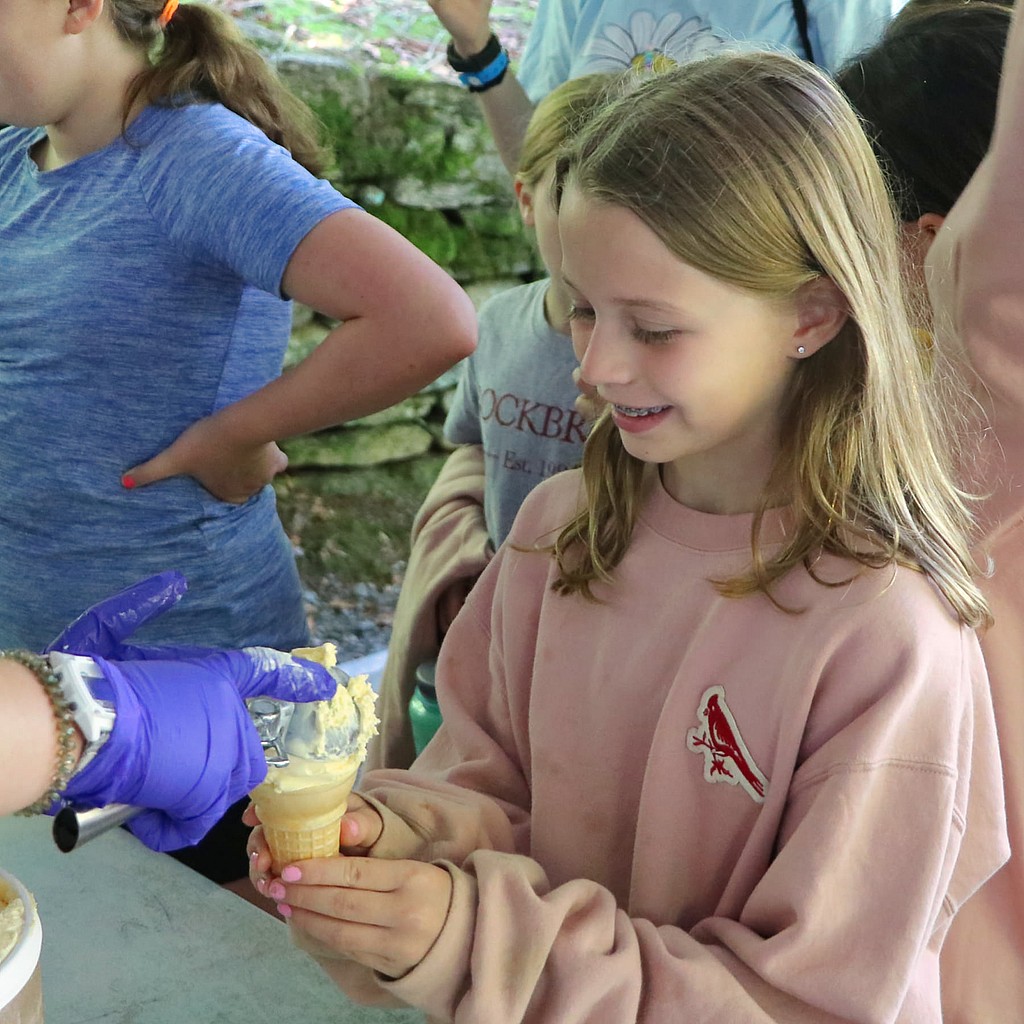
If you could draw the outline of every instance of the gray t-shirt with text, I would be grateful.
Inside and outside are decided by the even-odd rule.
[[[484,303],[479,315],[479,340],[477,350],[462,364],[462,375],[445,424],[445,437],[454,444],[481,443],[486,456],[484,512],[489,536],[496,547],[504,540],[524,498],[542,479],[579,464],[588,426],[573,406],[579,392],[571,377],[577,363],[569,337],[551,328],[544,315],[544,299],[549,282],[542,280],[500,293]]]

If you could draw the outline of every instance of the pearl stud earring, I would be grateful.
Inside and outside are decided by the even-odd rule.
[[[805,347],[801,345],[797,349],[798,356],[799,355],[804,355],[806,351]]]

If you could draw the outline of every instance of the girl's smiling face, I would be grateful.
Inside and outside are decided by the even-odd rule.
[[[665,485],[677,500],[691,507],[713,513],[751,512],[761,495],[777,453],[781,411],[804,336],[797,302],[770,300],[732,286],[678,259],[642,220],[628,209],[594,200],[569,183],[563,194],[559,215],[563,277],[573,302],[572,335],[583,376],[613,408],[611,413],[627,451],[643,461],[664,464]]]

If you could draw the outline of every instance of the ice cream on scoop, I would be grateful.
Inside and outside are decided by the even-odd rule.
[[[365,758],[368,740],[377,732],[376,697],[365,675],[347,679],[339,672],[339,685],[332,700],[295,705],[283,744],[290,763],[282,767],[269,767],[266,780],[251,794],[274,860],[274,871],[295,860],[338,855],[340,822],[360,766]],[[332,643],[319,648],[299,648],[290,653],[334,669],[337,653]]]

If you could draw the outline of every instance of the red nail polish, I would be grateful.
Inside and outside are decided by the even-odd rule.
[[[122,486],[128,489],[132,489],[136,487],[136,481],[130,474],[124,474],[121,479]]]

